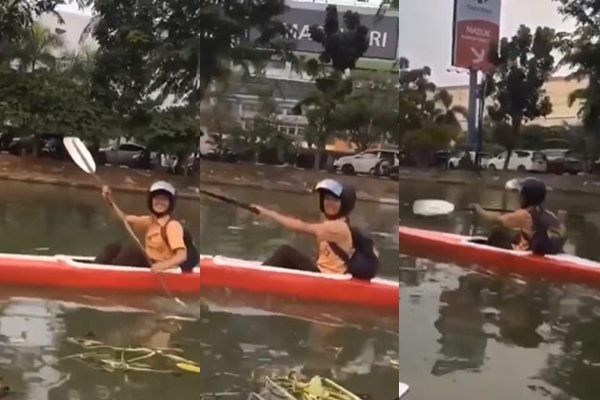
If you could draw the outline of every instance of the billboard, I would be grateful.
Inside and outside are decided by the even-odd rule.
[[[361,19],[361,23],[369,29],[369,48],[363,58],[385,59],[394,60],[397,58],[399,30],[399,21],[397,16],[384,16],[378,20],[373,14],[362,13],[359,9],[355,9],[360,15]],[[284,23],[294,28],[295,34],[296,50],[300,52],[319,53],[322,51],[321,45],[312,41],[310,38],[309,29],[311,25],[324,23],[326,4],[321,7],[317,8],[299,8],[292,6],[280,18]],[[341,11],[338,6],[338,13],[341,27],[343,23],[342,15],[346,11]]]
[[[490,47],[494,43],[498,43],[499,39],[500,18],[501,12],[501,0],[454,0],[454,9],[452,65],[456,67],[485,71],[490,71],[493,67],[488,60]]]

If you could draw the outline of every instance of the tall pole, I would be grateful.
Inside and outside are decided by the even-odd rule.
[[[470,77],[469,84],[469,94],[468,117],[468,130],[467,141],[469,150],[476,150],[477,144],[477,100],[479,95],[478,90],[478,71],[474,69],[470,69],[469,72]]]

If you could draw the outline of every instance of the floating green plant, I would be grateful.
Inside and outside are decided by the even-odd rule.
[[[182,354],[182,350],[174,348],[121,347],[108,345],[100,341],[89,339],[68,337],[67,342],[74,344],[86,350],[85,352],[78,353],[64,357],[59,361],[73,360],[84,364],[92,368],[112,372],[118,371],[131,372],[173,373],[179,370],[191,373],[200,373],[200,363],[184,358],[176,353]]]
[[[266,388],[272,393],[280,398],[291,400],[361,400],[361,398],[340,385],[329,379],[318,376],[314,376],[309,380],[298,379],[294,373],[284,376],[266,378]]]

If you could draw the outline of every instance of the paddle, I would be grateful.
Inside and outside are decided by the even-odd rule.
[[[426,199],[418,200],[413,203],[413,214],[418,215],[429,217],[434,216],[448,215],[456,211],[455,205],[447,201],[442,200]],[[484,208],[485,210],[495,212],[510,212],[514,210],[503,209],[499,208]],[[458,211],[474,211],[468,207],[463,209],[459,209]]]
[[[418,200],[413,203],[413,212],[415,215],[428,216],[438,216],[452,214],[455,210],[455,205],[447,201],[442,200],[422,199],[423,200]],[[521,183],[519,179],[511,179],[505,183],[505,190],[511,191],[514,190],[519,190]],[[483,208],[488,211],[499,212],[511,212],[512,210],[497,208]],[[467,208],[459,211],[473,211]]]
[[[254,207],[248,204],[234,199],[230,197],[224,195],[220,195],[206,190],[200,189],[199,192],[200,193],[219,200],[229,204],[231,204],[249,211],[256,214],[259,214],[259,211]]]
[[[65,137],[63,140],[65,147],[70,156],[78,167],[88,174],[94,177],[97,182],[102,187],[104,184],[100,177],[96,173],[96,164],[91,154],[83,142],[77,137]],[[150,266],[152,263],[147,255],[144,247],[130,226],[122,216],[117,213],[117,214],[130,236],[135,242],[146,258],[146,259]],[[186,304],[178,298],[173,296],[167,287],[160,273],[157,275],[163,289],[169,297],[174,299],[178,303],[186,307]],[[110,203],[111,207],[115,207],[115,203]]]

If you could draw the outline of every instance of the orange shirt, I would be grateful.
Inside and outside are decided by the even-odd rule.
[[[351,257],[354,250],[353,247],[351,232],[347,224],[344,219],[338,219],[336,220],[328,220],[317,225],[317,232],[318,254],[317,265],[320,271],[324,273],[343,274],[347,272],[347,267],[345,263],[331,248],[327,242],[335,243]]]
[[[168,244],[163,238],[161,231],[165,223],[161,223],[153,216],[127,216],[127,220],[133,229],[145,234],[145,246],[146,252],[152,261],[164,261],[170,259],[175,255],[175,251],[181,249],[186,249],[184,238],[183,227],[177,220],[169,220],[165,231],[165,235],[168,240]]]

